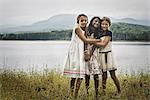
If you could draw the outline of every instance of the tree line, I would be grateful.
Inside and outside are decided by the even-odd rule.
[[[120,40],[129,41],[150,41],[150,27],[148,26],[137,25],[124,23],[113,23],[110,29],[113,33],[113,40],[115,41],[119,40],[120,42]],[[36,32],[32,33],[30,32],[26,33],[28,32],[22,33],[12,33],[6,34],[8,33],[2,34],[0,34],[0,40],[70,40],[72,35],[72,30],[52,30],[54,31],[46,32]]]

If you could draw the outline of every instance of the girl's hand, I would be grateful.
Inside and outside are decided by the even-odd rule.
[[[85,50],[84,53],[84,58],[86,62],[90,60],[91,57],[88,50]]]
[[[95,39],[96,42],[94,43],[101,42],[101,39]]]
[[[101,39],[97,39],[100,41],[94,43],[94,45],[97,45],[101,42],[103,41]]]
[[[97,39],[98,42],[101,42],[101,39]]]

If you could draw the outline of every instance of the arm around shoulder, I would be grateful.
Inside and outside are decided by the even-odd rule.
[[[109,42],[111,39],[111,37],[109,36],[105,36],[104,40],[99,42],[97,42],[93,45],[105,47]]]
[[[100,39],[89,39],[85,37],[85,33],[83,33],[81,29],[78,27],[75,29],[75,32],[82,41],[86,43],[91,43],[89,44],[95,43],[100,41]]]

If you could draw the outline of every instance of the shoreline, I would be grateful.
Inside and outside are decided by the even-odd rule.
[[[1,43],[6,42],[21,42],[19,43],[24,42],[30,42],[34,43],[38,42],[45,43],[70,43],[70,40],[0,40]],[[127,45],[125,44],[130,45],[150,45],[150,41],[112,41],[112,43],[116,45],[116,44]]]

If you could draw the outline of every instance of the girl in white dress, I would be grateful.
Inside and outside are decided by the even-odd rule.
[[[86,15],[82,14],[80,14],[79,16],[78,14],[77,20],[77,24],[78,24],[73,30],[72,35],[71,42],[69,46],[69,50],[68,51],[65,59],[64,70],[63,75],[69,77],[71,77],[70,85],[71,93],[75,92],[74,91],[74,87],[76,79],[77,78],[75,93],[75,98],[77,98],[79,88],[83,78],[85,77],[85,68],[84,51],[84,42],[87,43],[88,43],[92,44],[100,41],[100,39],[87,39],[85,35],[86,30],[87,26],[86,28],[88,21],[88,17]]]
[[[100,46],[99,51],[99,55],[98,59],[99,57],[100,66],[102,70],[103,74],[102,75],[102,81],[103,93],[105,96],[106,92],[106,85],[107,75],[107,71],[109,71],[112,79],[113,79],[114,82],[117,88],[117,91],[119,95],[121,91],[120,86],[120,84],[116,75],[115,74],[115,70],[117,69],[116,66],[112,50],[112,33],[113,32],[109,31],[109,26],[110,28],[111,23],[110,19],[107,17],[103,17],[102,20],[101,25],[102,31],[101,42],[98,42],[94,45]]]

